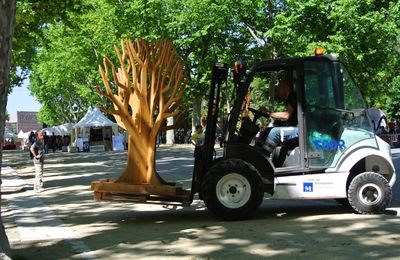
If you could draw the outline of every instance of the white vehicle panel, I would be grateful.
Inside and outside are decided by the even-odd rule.
[[[349,172],[340,172],[338,173],[329,173],[312,174],[292,176],[283,176],[275,177],[275,183],[276,187],[272,199],[315,199],[338,198],[342,198],[346,197],[346,183]]]
[[[384,141],[378,137],[376,139],[380,150],[369,147],[369,142],[372,140],[364,140],[360,142],[355,144],[343,154],[338,163],[336,167],[328,168],[326,171],[327,173],[342,172],[350,171],[354,164],[368,155],[368,160],[366,160],[366,171],[373,171],[374,166],[379,162],[379,169],[382,174],[390,174],[391,176],[389,183],[391,187],[394,185],[396,178],[395,169],[391,157],[390,146]],[[383,160],[376,160],[379,158],[383,158]]]

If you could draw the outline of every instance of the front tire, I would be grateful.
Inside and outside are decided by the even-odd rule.
[[[348,189],[348,200],[353,209],[359,213],[364,214],[378,214],[383,213],[385,209],[389,206],[392,196],[392,191],[390,186],[387,180],[381,175],[377,173],[373,172],[365,172],[358,175],[352,180]]]
[[[211,211],[218,219],[229,220],[235,220],[246,219],[258,209],[263,199],[264,194],[262,181],[260,176],[255,167],[248,163],[239,159],[229,159],[220,162],[211,167],[204,179],[202,186],[203,199],[209,211]]]

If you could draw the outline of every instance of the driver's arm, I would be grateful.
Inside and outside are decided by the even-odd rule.
[[[272,112],[270,115],[272,118],[284,121],[288,119],[290,115],[289,111],[284,111],[286,112]]]
[[[286,107],[287,111],[281,112],[272,112],[270,115],[272,118],[284,121],[289,119],[289,118],[292,114],[294,112],[294,108],[289,104],[288,103]]]

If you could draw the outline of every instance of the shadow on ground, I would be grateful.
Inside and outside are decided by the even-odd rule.
[[[54,154],[49,154],[46,163],[46,191],[38,195],[54,212],[55,216],[77,233],[80,241],[90,248],[95,259],[170,259],[258,259],[262,258],[291,259],[319,259],[330,257],[337,259],[358,258],[396,258],[400,256],[400,218],[388,215],[359,215],[331,200],[325,201],[274,201],[266,199],[251,220],[230,222],[219,221],[209,214],[201,201],[196,200],[190,208],[171,206],[100,202],[93,201],[90,186],[92,181],[104,178],[118,178],[125,166],[126,152],[68,154],[59,152]],[[57,240],[45,241],[17,242],[11,243],[15,259],[72,259],[78,257],[79,252],[71,246],[77,241]],[[193,162],[192,151],[190,147],[175,149],[166,147],[159,150],[157,162],[157,171],[169,181],[184,181],[184,187],[189,187]],[[4,155],[5,163],[16,169],[20,177],[31,183],[33,168],[25,158],[26,154],[11,152]],[[7,228],[17,229],[7,203],[3,201],[2,214],[6,217]],[[16,200],[24,200],[24,191],[12,197]],[[399,201],[397,196],[394,201],[394,205],[398,205]]]

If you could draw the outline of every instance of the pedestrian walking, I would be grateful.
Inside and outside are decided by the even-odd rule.
[[[33,156],[32,160],[34,165],[35,171],[34,190],[35,192],[39,192],[43,191],[43,179],[44,159],[43,150],[44,146],[43,141],[43,134],[41,130],[36,131],[36,140],[31,146],[30,150]]]

